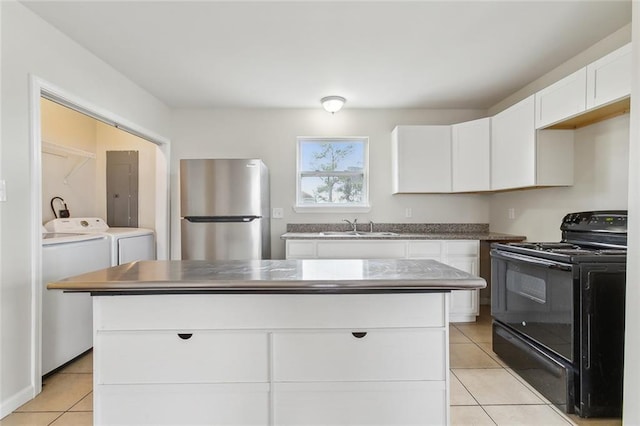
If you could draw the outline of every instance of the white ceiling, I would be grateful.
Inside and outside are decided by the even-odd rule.
[[[349,108],[488,108],[631,21],[631,1],[604,0],[540,1],[288,1],[280,2],[258,1],[23,1],[27,7],[170,106],[178,108],[318,108],[321,96],[344,95]]]

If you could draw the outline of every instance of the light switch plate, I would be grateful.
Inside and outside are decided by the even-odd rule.
[[[272,218],[275,219],[282,219],[284,214],[283,213],[283,208],[273,208],[272,213]]]
[[[6,187],[6,183],[4,179],[0,180],[0,202],[6,202],[7,200]]]

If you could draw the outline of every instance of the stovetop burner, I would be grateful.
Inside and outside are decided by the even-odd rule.
[[[579,246],[569,243],[561,242],[527,242],[523,243],[509,243],[508,245],[515,247],[519,247],[527,249],[544,251],[567,250],[582,250]]]
[[[573,213],[568,214],[564,217],[560,228],[562,232],[562,240],[558,242],[531,242],[509,243],[495,243],[492,247],[504,252],[509,252],[566,263],[599,262],[621,263],[626,261],[626,247],[627,243],[626,232],[627,215],[626,211],[611,210]]]
[[[585,250],[578,248],[576,249],[559,249],[551,250],[551,252],[560,254],[571,255],[573,255],[594,254],[594,251],[589,250]]]
[[[608,249],[597,247],[583,246],[566,242],[527,242],[525,243],[510,243],[494,244],[493,246],[498,249],[546,259],[569,263],[594,262],[623,262],[626,258],[626,249]]]

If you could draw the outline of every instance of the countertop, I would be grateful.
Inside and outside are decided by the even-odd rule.
[[[357,223],[357,230],[360,235],[349,235],[345,233],[353,230],[353,224],[339,223],[311,223],[307,224],[297,223],[288,223],[286,229],[286,233],[281,235],[281,239],[286,240],[293,239],[352,240],[368,239],[373,240],[450,240],[457,239],[491,241],[522,241],[527,238],[524,236],[490,232],[488,223],[368,223]],[[346,232],[342,235],[322,235],[326,232]],[[373,233],[366,232],[371,230],[376,231]],[[395,235],[382,235],[390,233]]]
[[[349,293],[404,292],[421,292],[484,288],[486,284],[485,280],[436,261],[424,259],[388,259],[350,260],[306,259],[302,260],[205,261],[144,261],[134,262],[85,274],[48,284],[47,288],[77,292],[90,292],[94,295],[107,294],[148,294],[219,293]]]
[[[321,232],[288,232],[281,235],[281,239],[286,240],[302,240],[307,239],[320,240],[359,240],[363,239],[374,240],[448,240],[459,239],[470,240],[493,241],[522,241],[527,238],[523,236],[491,232],[460,232],[438,233],[394,233],[397,235],[380,235],[383,233],[371,233],[364,232],[358,235],[325,235]]]

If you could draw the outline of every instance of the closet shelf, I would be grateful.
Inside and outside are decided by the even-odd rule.
[[[56,144],[44,141],[42,141],[42,152],[53,155],[65,158],[69,158],[71,156],[80,157],[80,159],[66,175],[63,180],[64,184],[68,184],[68,179],[83,166],[88,160],[96,158],[96,154],[90,152],[75,148]]]
[[[96,159],[96,154],[76,148],[60,145],[53,143],[42,141],[42,152],[45,153],[63,157],[67,158],[69,156],[76,156],[84,158],[92,159]]]

